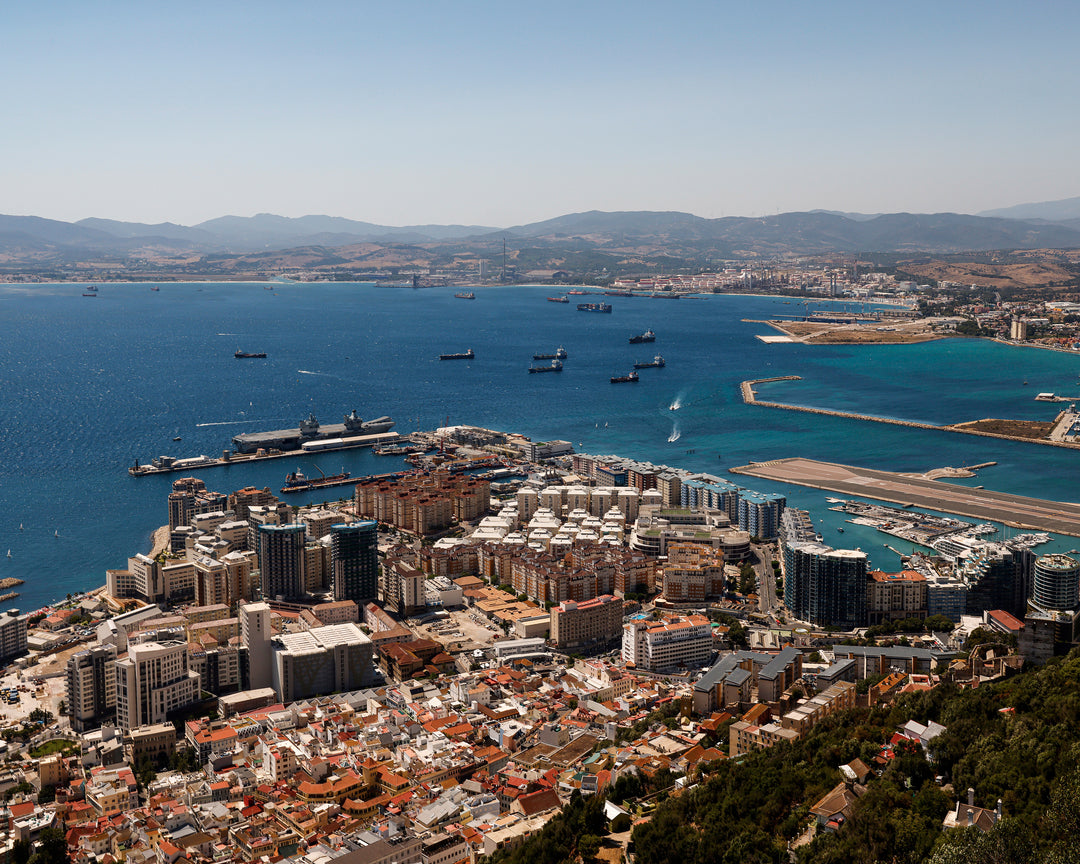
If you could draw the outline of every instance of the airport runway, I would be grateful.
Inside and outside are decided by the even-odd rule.
[[[1080,504],[1057,502],[912,478],[900,474],[794,457],[731,468],[731,472],[822,489],[858,497],[864,497],[1005,524],[1013,527],[1063,534],[1080,537]]]

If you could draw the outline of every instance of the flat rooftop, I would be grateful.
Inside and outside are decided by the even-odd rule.
[[[730,468],[731,472],[821,489],[984,520],[1001,522],[1014,527],[1046,531],[1080,537],[1080,504],[1058,502],[948,484],[939,481],[916,479],[901,474],[795,457]]]

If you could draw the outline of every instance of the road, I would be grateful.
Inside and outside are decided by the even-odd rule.
[[[772,565],[772,546],[758,546],[753,548],[757,555],[760,563],[755,567],[758,577],[759,611],[768,615],[778,606],[778,600],[776,592],[774,571]]]

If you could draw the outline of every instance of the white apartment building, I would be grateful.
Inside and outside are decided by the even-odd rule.
[[[623,626],[622,647],[623,660],[639,669],[656,672],[672,671],[703,666],[709,660],[712,650],[711,626],[707,618],[696,614],[683,617],[669,618],[662,621],[641,620],[628,623]]]
[[[169,714],[198,700],[201,691],[199,674],[189,668],[187,646],[183,641],[151,642],[129,646],[126,656],[118,658],[116,662],[116,691],[117,725],[126,731],[142,726],[165,722]]]

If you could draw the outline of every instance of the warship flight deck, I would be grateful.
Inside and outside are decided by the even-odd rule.
[[[731,472],[910,506],[997,522],[1014,527],[1080,536],[1080,504],[1051,501],[909,477],[903,474],[794,457],[750,464],[732,468]]]

